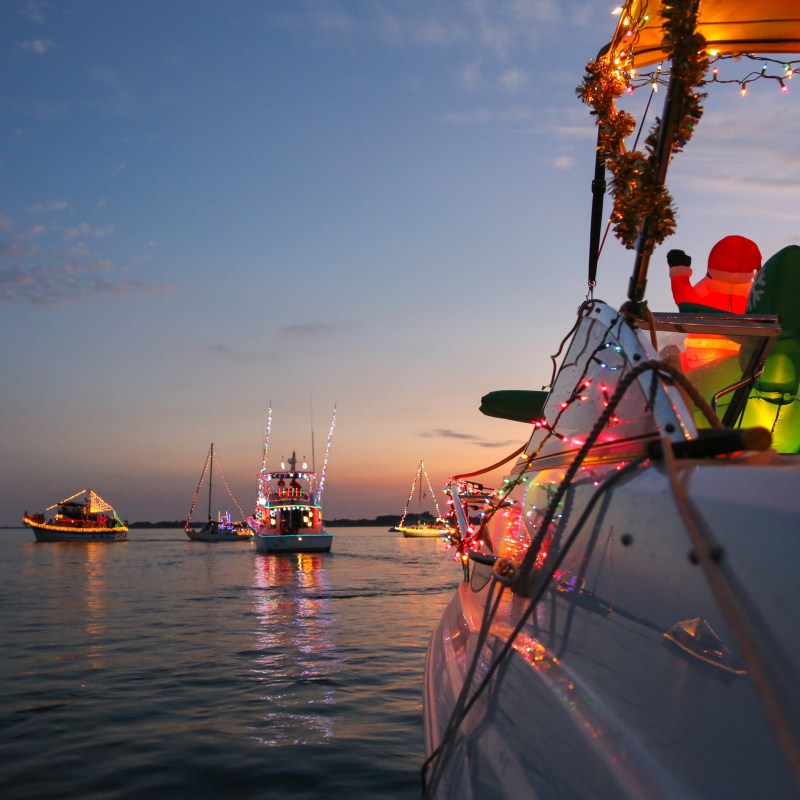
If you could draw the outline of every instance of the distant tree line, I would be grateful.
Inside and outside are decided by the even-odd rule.
[[[398,525],[401,519],[400,515],[380,515],[374,518],[346,519],[348,518],[325,520],[325,526],[330,527],[357,527],[380,526],[392,527]],[[170,528],[185,528],[186,520],[155,521],[139,521],[129,524],[129,529]],[[427,522],[433,522],[435,518],[430,512],[425,511],[418,515],[414,516],[415,521],[418,516],[420,521]],[[190,528],[200,528],[205,524],[205,520],[201,519],[190,523]]]

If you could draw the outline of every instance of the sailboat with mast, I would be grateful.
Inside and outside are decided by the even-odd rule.
[[[439,505],[425,467],[424,460],[420,460],[401,519],[396,529],[408,538],[439,538],[447,535],[453,531],[443,520]],[[429,521],[430,514],[425,515],[422,510],[422,501],[429,494],[432,499],[436,514],[434,521]],[[416,513],[412,513],[413,521],[409,518],[409,508],[416,493],[417,499]],[[423,480],[427,488],[427,494],[423,492]]]
[[[323,519],[322,500],[336,417],[336,407],[334,405],[321,476],[303,460],[299,461],[295,450],[289,459],[282,461],[278,470],[271,470],[268,466],[268,452],[273,410],[269,409],[264,441],[261,469],[259,473],[256,506],[253,514],[246,521],[254,534],[253,539],[256,551],[269,554],[317,552],[330,552],[334,536],[326,530]]]
[[[218,470],[229,496],[239,511],[241,522],[233,521],[230,512],[219,512],[216,519],[212,516],[212,492],[215,450],[212,442],[204,466],[185,525],[185,533],[191,541],[213,542],[234,541],[248,541],[252,538],[252,534],[244,522],[244,513],[232,493],[222,472],[221,465],[218,464]],[[202,487],[205,481],[208,475],[208,497],[207,522],[199,529],[191,528],[191,519]]]

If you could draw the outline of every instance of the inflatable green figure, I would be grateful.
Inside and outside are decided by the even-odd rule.
[[[748,298],[747,313],[776,314],[780,318],[781,331],[766,361],[762,375],[756,381],[745,410],[742,427],[762,426],[772,431],[774,448],[779,452],[788,453],[800,452],[800,400],[797,395],[800,390],[800,245],[789,245],[776,253],[764,264],[753,285]]]

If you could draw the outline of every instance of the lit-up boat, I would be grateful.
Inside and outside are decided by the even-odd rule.
[[[118,516],[114,508],[90,489],[81,491],[47,508],[44,513],[30,514],[26,511],[23,517],[23,523],[32,529],[37,542],[108,542],[123,541],[127,540],[128,526]],[[54,509],[55,513],[48,517],[47,513]]]
[[[218,512],[216,520],[212,515],[212,490],[215,452],[213,443],[211,443],[204,466],[184,527],[187,536],[191,541],[214,542],[249,541],[252,537],[252,533],[244,520],[244,513],[232,493],[218,463],[218,469],[229,496],[239,511],[241,522],[237,522],[232,519],[230,512]],[[208,498],[207,521],[199,528],[191,526],[191,520],[202,486],[208,478]]]
[[[453,531],[443,519],[433,488],[424,465],[424,460],[421,460],[412,483],[409,495],[400,521],[395,529],[408,538],[440,538],[448,536]],[[422,514],[423,482],[425,482],[427,487],[426,494],[432,498],[436,516],[432,521],[425,519]],[[409,508],[416,493],[417,499],[417,512],[412,514],[413,520],[409,518]]]
[[[427,757],[423,769],[424,797],[623,799],[800,797],[800,584],[796,578],[800,560],[800,427],[797,423],[800,333],[790,308],[800,306],[800,248],[792,245],[766,261],[750,294],[746,313],[651,313],[643,301],[651,252],[670,233],[663,189],[668,162],[690,136],[699,118],[697,83],[716,66],[747,71],[751,53],[800,53],[800,11],[789,0],[700,0],[686,0],[625,2],[613,41],[588,68],[582,95],[594,108],[600,131],[594,208],[602,204],[604,167],[616,169],[615,206],[616,234],[636,251],[627,300],[619,310],[592,297],[597,256],[590,258],[590,292],[564,342],[566,350],[548,392],[502,392],[489,399],[487,413],[528,423],[527,443],[511,456],[503,484],[483,506],[480,524],[460,488],[481,470],[453,478],[450,484],[467,575],[432,634],[424,672],[424,720]],[[632,132],[612,101],[636,82],[669,82],[664,110],[643,158],[612,137]],[[753,74],[787,82],[798,62],[763,57]],[[688,358],[698,341],[718,343],[710,360]],[[593,214],[590,253],[599,253],[601,212]]]
[[[256,551],[268,554],[330,552],[334,536],[326,530],[323,519],[322,498],[336,414],[334,407],[321,478],[304,463],[298,464],[296,452],[276,472],[267,468],[268,447],[271,424],[271,408],[265,435],[261,470],[259,474],[255,513],[246,520],[254,535],[253,539]]]

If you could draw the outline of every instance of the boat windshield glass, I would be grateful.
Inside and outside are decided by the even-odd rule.
[[[658,357],[680,369],[726,424],[732,426],[740,422],[747,401],[753,390],[753,380],[761,367],[772,343],[781,331],[776,317],[743,315],[735,317],[723,316],[700,316],[681,314],[653,314]],[[696,425],[701,428],[710,427],[705,415],[690,402]],[[646,322],[640,322],[640,327],[645,328]]]

